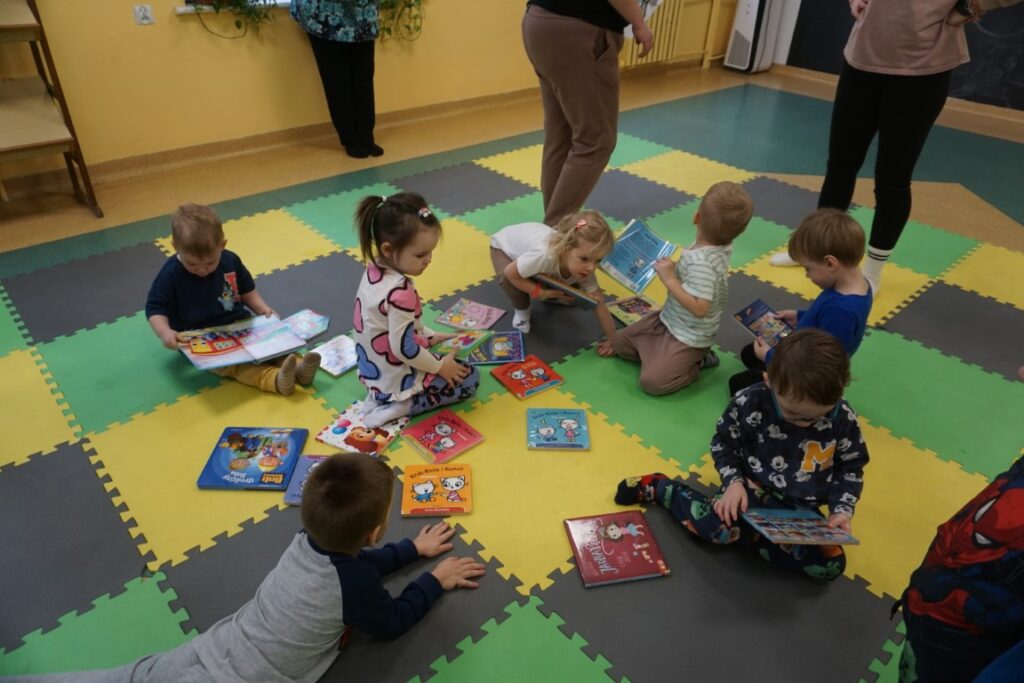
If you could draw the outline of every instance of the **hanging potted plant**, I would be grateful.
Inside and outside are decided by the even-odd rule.
[[[423,0],[378,0],[379,16],[380,39],[385,40],[392,37],[401,40],[415,41],[421,34],[423,17]]]

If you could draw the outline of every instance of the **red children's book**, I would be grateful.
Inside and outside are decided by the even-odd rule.
[[[549,366],[534,355],[530,354],[523,361],[504,364],[490,370],[493,376],[518,398],[522,399],[562,383],[564,379]]]
[[[406,427],[403,432],[403,438],[422,453],[431,464],[438,464],[446,462],[458,456],[483,441],[483,436],[449,409],[445,409],[416,424]]]
[[[564,521],[569,540],[585,588],[609,584],[659,577],[670,573],[659,547],[648,528],[643,514],[635,510],[569,519]]]

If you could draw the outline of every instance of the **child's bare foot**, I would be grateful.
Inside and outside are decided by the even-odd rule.
[[[297,356],[291,353],[285,360],[280,367],[276,379],[276,389],[279,394],[285,396],[289,396],[293,394],[295,390],[295,378],[297,362]]]
[[[320,366],[321,360],[320,354],[315,352],[307,352],[302,358],[298,366],[295,374],[295,378],[298,384],[304,386],[309,386],[312,382]]]

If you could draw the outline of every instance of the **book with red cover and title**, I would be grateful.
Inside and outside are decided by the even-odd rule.
[[[435,516],[468,513],[472,511],[472,482],[470,465],[465,463],[445,463],[441,464],[409,465],[403,469],[401,512],[402,517]]]
[[[512,393],[518,398],[523,399],[562,383],[563,378],[535,355],[530,354],[521,362],[508,363],[491,369],[492,375]]]
[[[670,573],[659,546],[648,528],[643,514],[635,509],[620,512],[567,519],[564,523],[579,572],[585,588],[662,576]]]
[[[444,409],[422,421],[405,428],[402,434],[403,438],[433,464],[444,463],[455,458],[484,440],[482,435],[448,408]]]

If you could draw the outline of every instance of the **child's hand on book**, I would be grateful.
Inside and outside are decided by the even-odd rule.
[[[159,334],[162,343],[167,349],[177,350],[179,347],[179,335],[173,330],[169,329]]]
[[[797,323],[797,311],[790,309],[777,311],[775,314],[776,319],[781,320],[792,327],[795,327]]]
[[[442,365],[437,374],[448,383],[449,388],[460,383],[469,375],[471,371],[469,367],[458,363],[454,352],[445,356],[442,360]]]
[[[837,528],[849,535],[852,535],[851,526],[851,517],[844,513],[832,513],[828,519],[828,526],[832,528]]]
[[[715,512],[723,522],[727,528],[739,519],[739,512],[745,512],[748,508],[748,497],[746,489],[741,480],[737,480],[727,487],[723,495],[712,504]]]
[[[756,356],[762,361],[764,361],[771,347],[768,344],[762,337],[759,336],[755,338],[753,345],[753,349]]]
[[[437,333],[428,339],[431,347],[436,345],[455,338],[460,335],[455,334],[443,333]]]
[[[663,283],[667,284],[671,280],[677,279],[675,272],[675,268],[676,264],[668,257],[661,257],[655,261],[653,266],[656,273]]]
[[[432,525],[427,525],[423,527],[413,542],[417,549],[419,556],[428,558],[436,556],[451,549],[454,545],[449,541],[456,531],[446,523],[442,521]]]
[[[449,557],[438,564],[431,573],[439,582],[444,590],[451,590],[457,588],[477,588],[479,584],[471,579],[481,576],[485,573],[485,566],[471,558],[461,558]]]
[[[611,340],[605,340],[600,342],[597,348],[597,352],[600,356],[605,357],[610,357],[615,355]]]

